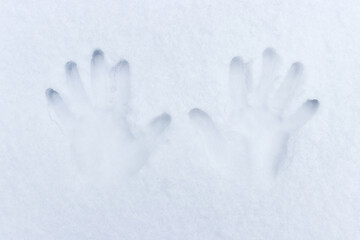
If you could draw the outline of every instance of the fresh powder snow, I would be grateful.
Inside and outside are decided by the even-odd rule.
[[[247,1],[161,0],[127,1],[105,0],[14,1],[0,0],[0,159],[0,239],[142,239],[208,239],[287,239],[360,239],[360,81],[360,2],[354,0],[338,1],[293,1],[261,0]]]

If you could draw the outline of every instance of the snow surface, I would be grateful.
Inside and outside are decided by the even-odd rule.
[[[203,1],[199,0],[87,1],[22,1],[0,0],[0,7],[0,152],[0,239],[360,239],[360,164],[359,160],[360,80],[360,1],[354,1]],[[265,177],[267,165],[263,173],[242,167],[237,174],[237,163],[226,162],[226,169],[232,170],[230,175],[221,166],[225,158],[217,149],[221,144],[209,145],[209,140],[189,117],[189,110],[198,108],[205,112],[226,136],[235,125],[227,120],[231,107],[231,93],[229,89],[229,66],[232,58],[239,55],[251,67],[254,81],[261,79],[263,50],[272,46],[282,58],[279,80],[284,79],[292,63],[299,61],[304,65],[304,81],[301,94],[295,96],[289,110],[289,117],[306,99],[318,99],[320,103],[318,110],[306,124],[290,137],[285,162],[275,176]],[[95,111],[100,120],[81,126],[86,117],[80,118],[81,129],[92,129],[96,134],[79,135],[86,157],[73,157],[78,148],[72,141],[73,131],[69,131],[46,99],[45,92],[49,87],[56,90],[66,101],[67,77],[63,66],[69,61],[75,61],[86,93],[91,93],[91,60],[94,49],[103,49],[107,67],[115,66],[123,58],[130,64],[130,84],[127,101],[126,122],[137,139],[146,139],[135,145],[136,153],[144,153],[134,159],[145,159],[138,172],[116,176],[117,169],[100,162],[96,165],[97,155],[104,156],[100,146],[116,145],[116,129],[105,113]],[[125,152],[110,151],[106,158],[121,155],[127,156],[128,147],[123,147]],[[172,116],[160,119],[160,127],[151,120],[165,112]],[[85,161],[88,157],[95,162],[94,166]],[[132,157],[120,158],[123,164]],[[240,159],[251,164],[250,157]],[[67,99],[67,105],[75,102]],[[128,141],[118,143],[126,145]]]

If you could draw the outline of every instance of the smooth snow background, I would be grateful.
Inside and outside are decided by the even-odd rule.
[[[149,1],[50,1],[13,1],[1,0],[0,7],[0,143],[0,239],[357,239],[360,235],[359,139],[360,103],[360,26],[360,3],[356,1]],[[301,61],[305,66],[306,82],[303,99],[316,98],[320,100],[320,110],[296,137],[287,168],[282,171],[271,190],[264,192],[251,191],[251,184],[225,181],[206,165],[209,157],[205,144],[195,137],[197,133],[189,124],[187,113],[192,107],[199,107],[211,114],[216,121],[221,122],[228,98],[227,86],[228,66],[233,56],[240,55],[253,62],[257,74],[263,48],[273,46],[283,58],[283,75],[293,61]],[[89,80],[91,53],[96,48],[101,48],[111,66],[123,57],[130,62],[132,78],[131,105],[131,121],[137,125],[144,125],[152,118],[165,111],[171,114],[173,121],[163,143],[138,175],[109,189],[74,189],[66,178],[66,166],[70,160],[70,148],[66,137],[50,117],[44,94],[45,89],[49,87],[60,89],[65,79],[64,65],[69,59],[77,62],[83,81]]]

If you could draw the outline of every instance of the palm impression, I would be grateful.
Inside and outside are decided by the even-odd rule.
[[[218,154],[217,166],[224,165],[238,173],[251,172],[252,174],[271,177],[276,175],[286,158],[289,138],[307,122],[317,111],[319,104],[318,100],[308,100],[292,114],[287,114],[293,99],[299,92],[303,83],[303,65],[298,62],[292,64],[285,78],[279,83],[278,73],[280,65],[280,58],[272,48],[264,49],[263,56],[262,72],[257,86],[253,86],[249,64],[245,63],[240,56],[233,58],[230,64],[229,84],[231,97],[231,113],[227,121],[226,126],[218,127],[207,113],[197,108],[191,110],[188,115],[192,121],[202,132],[208,142],[210,149]]]
[[[171,117],[165,113],[153,119],[147,126],[140,129],[132,129],[127,119],[130,94],[130,78],[129,65],[126,60],[121,60],[112,68],[108,70],[102,50],[95,50],[92,56],[91,65],[91,91],[87,92],[79,76],[77,66],[73,61],[65,64],[66,78],[66,87],[62,95],[50,88],[46,90],[46,97],[50,108],[55,114],[60,123],[65,130],[70,142],[73,162],[76,163],[76,171],[88,181],[112,181],[119,178],[128,176],[140,170],[144,165],[149,156],[159,143],[162,132],[167,128],[171,121]]]

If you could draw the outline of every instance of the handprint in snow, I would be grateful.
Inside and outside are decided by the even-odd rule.
[[[143,129],[134,134],[126,117],[128,112],[128,103],[130,95],[129,63],[125,60],[119,61],[112,69],[108,70],[102,50],[95,50],[92,56],[91,65],[91,86],[92,92],[87,93],[80,79],[77,66],[74,62],[69,62],[65,65],[66,77],[66,89],[62,95],[50,88],[46,90],[46,97],[49,105],[59,120],[69,138],[72,150],[73,160],[76,163],[79,175],[85,177],[85,181],[108,182],[133,174],[140,170],[148,158],[151,152],[159,143],[161,134],[170,125],[171,117],[165,113],[155,118]]]
[[[189,117],[196,126],[201,129],[209,144],[212,151],[218,154],[217,166],[225,164],[227,168],[240,174],[251,172],[253,176],[271,177],[276,175],[286,158],[287,148],[289,137],[302,127],[316,112],[319,106],[319,100],[308,100],[293,113],[288,116],[284,114],[289,107],[292,99],[297,95],[303,82],[303,66],[300,62],[293,63],[287,74],[278,87],[274,88],[277,82],[280,58],[274,50],[269,48],[264,50],[263,57],[262,73],[257,87],[253,87],[249,65],[239,57],[233,58],[230,65],[229,82],[232,106],[231,113],[224,128],[218,128],[209,115],[198,108],[192,109],[189,113]]]

